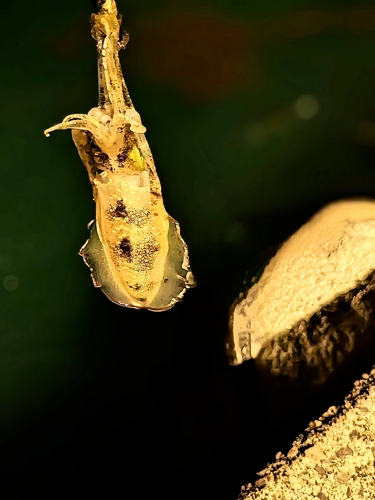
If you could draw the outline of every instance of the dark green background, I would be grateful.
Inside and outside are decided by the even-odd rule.
[[[121,56],[124,73],[136,109],[140,112],[161,180],[166,208],[180,223],[198,285],[173,310],[159,314],[119,308],[92,286],[89,272],[77,252],[88,236],[86,225],[94,215],[91,187],[68,132],[56,132],[47,141],[42,131],[72,112],[85,113],[97,103],[96,59],[95,42],[91,39],[89,17],[95,5],[88,0],[22,0],[1,5],[1,51],[0,282],[0,428],[6,475],[12,488],[11,499],[19,492],[25,498],[136,498],[148,498],[149,491],[162,491],[167,498],[200,497],[235,498],[241,483],[251,480],[253,473],[274,457],[272,443],[257,451],[245,441],[258,433],[240,412],[240,389],[251,402],[251,422],[263,421],[262,410],[252,385],[227,366],[223,346],[228,308],[247,280],[259,270],[283,240],[327,202],[348,196],[375,196],[375,2],[351,0],[193,0],[117,1],[131,40]],[[319,104],[319,112],[309,120],[300,119],[294,108],[297,98],[312,94]]]

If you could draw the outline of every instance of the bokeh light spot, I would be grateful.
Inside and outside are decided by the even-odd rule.
[[[319,110],[320,105],[316,97],[312,95],[307,94],[301,96],[297,98],[294,104],[294,112],[300,119],[307,120],[314,118],[317,114]]]
[[[18,289],[19,285],[19,280],[16,276],[12,275],[7,275],[3,280],[3,286],[7,291],[12,292]]]

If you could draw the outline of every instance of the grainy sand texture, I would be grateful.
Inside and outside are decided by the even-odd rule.
[[[370,500],[375,499],[375,367],[369,374],[364,374],[361,380],[356,381],[353,389],[340,407],[331,407],[317,420],[310,423],[304,434],[299,435],[285,456],[281,451],[276,456],[276,461],[259,473],[260,479],[253,484],[243,486],[240,498],[244,500],[339,500],[355,499]]]

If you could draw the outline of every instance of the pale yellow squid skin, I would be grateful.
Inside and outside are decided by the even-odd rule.
[[[178,223],[168,215],[164,207],[160,185],[151,152],[144,134],[146,130],[132,103],[122,75],[118,51],[126,46],[127,38],[119,39],[121,21],[118,17],[115,0],[104,0],[98,14],[92,14],[92,34],[97,42],[99,83],[99,105],[85,114],[68,115],[61,123],[46,130],[44,134],[48,137],[51,131],[71,129],[74,142],[81,158],[87,169],[92,186],[96,205],[96,221],[90,223],[91,235],[80,252],[91,271],[94,286],[101,288],[112,301],[123,306],[161,311],[171,308],[177,301],[181,300],[186,290],[196,284],[190,270],[187,247],[181,237]]]

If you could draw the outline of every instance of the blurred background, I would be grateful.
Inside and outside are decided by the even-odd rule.
[[[3,76],[0,83],[2,99],[0,187],[0,429],[4,498],[53,499],[145,499],[157,494],[165,498],[235,499],[243,483],[253,481],[256,473],[301,431],[297,424],[285,426],[285,433],[272,433],[252,363],[230,369],[223,348],[229,306],[276,251],[279,244],[326,203],[345,197],[375,197],[375,2],[359,0],[170,0],[116,1],[131,40],[120,58],[132,100],[143,121],[162,185],[166,210],[180,222],[198,284],[174,309],[160,314],[119,308],[92,286],[89,271],[77,253],[88,236],[87,223],[95,216],[91,187],[69,132],[56,132],[47,141],[42,131],[71,113],[84,113],[97,104],[96,51],[88,20],[96,5],[88,0],[22,0],[2,5],[1,54]]]

